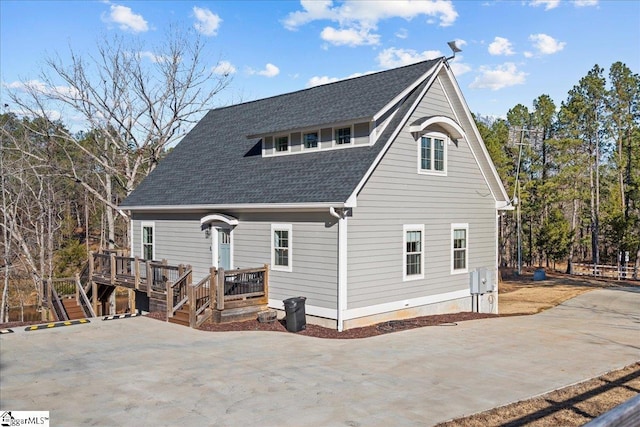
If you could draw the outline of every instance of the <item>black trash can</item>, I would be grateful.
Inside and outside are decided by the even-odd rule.
[[[294,297],[283,300],[286,314],[286,329],[290,332],[298,332],[306,328],[305,302],[306,297]]]

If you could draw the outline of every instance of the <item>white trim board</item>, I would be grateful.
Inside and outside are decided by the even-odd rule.
[[[344,319],[347,320],[369,316],[412,308],[468,297],[471,295],[469,289],[462,290],[433,295],[398,301],[351,309],[346,310],[344,314]]]

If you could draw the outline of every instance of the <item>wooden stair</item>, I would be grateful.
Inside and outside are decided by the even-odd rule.
[[[81,307],[78,303],[75,297],[69,298],[62,298],[62,302],[67,314],[69,320],[82,319],[86,317]]]
[[[189,316],[190,316],[189,311],[190,311],[188,302],[186,303],[175,313],[173,317],[168,317],[168,322],[185,326],[190,327]]]

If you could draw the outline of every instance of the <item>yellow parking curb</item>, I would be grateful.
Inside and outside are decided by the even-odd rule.
[[[32,331],[36,330],[53,328],[55,327],[68,326],[80,324],[90,323],[89,319],[81,319],[77,320],[73,320],[60,322],[37,325],[32,326],[25,328],[25,331]]]

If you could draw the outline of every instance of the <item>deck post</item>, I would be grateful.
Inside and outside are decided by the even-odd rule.
[[[216,267],[211,267],[210,270],[209,293],[209,308],[212,309],[215,307],[216,303],[217,277],[217,272]]]
[[[98,305],[97,284],[93,279],[95,268],[95,259],[94,261],[95,253],[90,251],[89,256],[89,278],[91,285],[91,302],[93,309],[94,313],[98,316]]]
[[[80,276],[78,272],[77,271],[74,275],[74,279],[76,284],[75,291],[75,296],[77,305],[81,305],[80,302],[80,294],[79,289],[81,285],[80,282]]]
[[[49,320],[48,318],[51,314],[51,310],[53,310],[53,301],[52,282],[50,278],[46,280],[48,297],[47,297],[49,308],[48,312],[46,314],[43,310],[42,316],[42,320],[45,321]]]
[[[111,285],[116,285],[115,281],[116,271],[116,261],[115,259],[116,255],[114,252],[110,252],[110,281]]]
[[[166,302],[167,308],[166,306],[167,314],[167,319],[171,317],[173,317],[173,301],[172,282],[167,280],[166,285]]]
[[[216,285],[217,289],[216,290],[216,308],[221,311],[224,310],[224,297],[225,291],[224,293],[225,281],[225,270],[222,268],[218,269]]]
[[[140,261],[138,256],[134,256],[134,270],[135,268],[134,277],[134,288],[135,290],[139,290],[140,282],[140,273],[139,269],[140,265]]]
[[[145,262],[147,271],[146,280],[147,292],[147,296],[151,298],[151,293],[153,278],[153,271],[151,266],[151,262],[150,260],[146,260]]]
[[[263,286],[263,290],[265,295],[264,298],[265,304],[269,305],[268,304],[269,298],[268,290],[269,276],[269,271],[270,265],[268,264],[264,264]]]
[[[189,325],[192,329],[196,327],[196,309],[197,303],[196,298],[195,287],[191,285],[190,280],[187,280],[186,287],[187,285],[187,299],[189,307]]]

